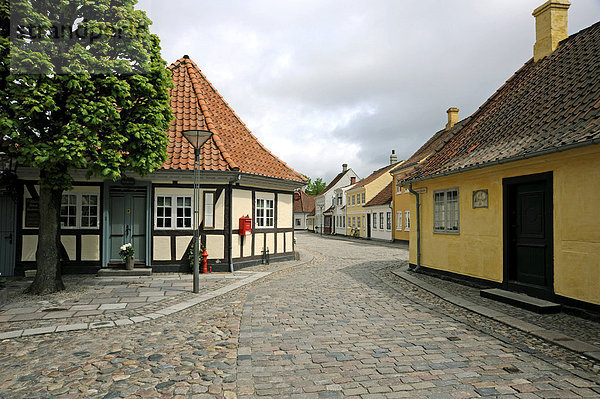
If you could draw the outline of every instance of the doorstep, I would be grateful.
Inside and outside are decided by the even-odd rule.
[[[152,276],[152,268],[146,267],[136,267],[135,269],[129,270],[121,268],[102,268],[98,270],[97,277],[117,277],[127,276],[131,277],[144,276]]]
[[[533,297],[523,294],[495,288],[493,289],[485,289],[480,291],[480,296],[501,302],[541,314],[558,313],[561,311],[561,305],[545,300]]]

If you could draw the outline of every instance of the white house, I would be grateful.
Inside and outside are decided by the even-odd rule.
[[[368,235],[371,239],[378,240],[393,241],[393,223],[392,214],[393,210],[392,197],[392,189],[393,183],[391,182],[383,189],[362,207],[371,215],[370,234]]]
[[[334,228],[333,217],[333,212],[336,202],[336,194],[335,189],[355,184],[358,178],[357,174],[350,168],[349,169],[347,164],[342,164],[342,170],[316,198],[315,205],[315,232],[320,233],[331,234]]]

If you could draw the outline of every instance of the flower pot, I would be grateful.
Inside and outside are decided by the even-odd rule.
[[[133,270],[134,268],[134,258],[132,257],[127,257],[125,261],[125,264],[126,270]]]

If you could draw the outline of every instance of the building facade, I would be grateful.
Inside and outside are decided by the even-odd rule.
[[[338,188],[354,184],[358,178],[357,174],[346,164],[342,164],[342,170],[327,186],[316,198],[315,203],[315,232],[322,233],[331,234],[335,227],[333,221],[333,209],[336,203],[336,195],[335,190]]]
[[[536,19],[536,41],[533,57],[487,101],[472,116],[446,143],[407,176],[404,182],[414,191],[411,214],[420,213],[412,222],[420,227],[410,231],[410,264],[442,273],[477,280],[500,287],[559,302],[600,310],[600,214],[597,209],[600,175],[600,62],[600,22],[567,38],[566,30],[568,1],[549,1],[534,11]]]
[[[74,189],[63,194],[61,212],[62,269],[67,273],[94,273],[104,267],[122,267],[119,250],[124,243],[133,243],[136,267],[150,267],[155,271],[189,271],[193,224],[194,195],[193,184],[194,150],[181,133],[185,130],[208,129],[214,134],[201,148],[199,222],[202,247],[206,247],[213,270],[228,270],[258,263],[267,257],[272,260],[294,259],[293,192],[305,183],[304,178],[264,148],[240,120],[192,60],[185,56],[169,66],[174,84],[170,94],[174,118],[169,131],[168,160],[160,169],[147,176],[128,176],[116,182],[99,179],[86,180],[85,171],[73,171]],[[0,203],[9,209],[2,219],[2,228],[12,231],[14,239],[1,250],[12,257],[2,257],[4,275],[22,275],[26,269],[35,269],[39,219],[38,170],[20,166],[11,195],[0,194]],[[243,217],[251,218],[251,230],[248,235],[239,229],[239,220]]]

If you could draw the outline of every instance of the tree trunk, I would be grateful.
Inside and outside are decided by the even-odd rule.
[[[62,196],[63,190],[50,187],[45,185],[41,185],[39,203],[40,217],[37,252],[36,250],[37,272],[34,281],[26,291],[30,293],[40,295],[48,294],[59,291],[64,290],[64,284],[62,280],[61,269],[60,214]]]

